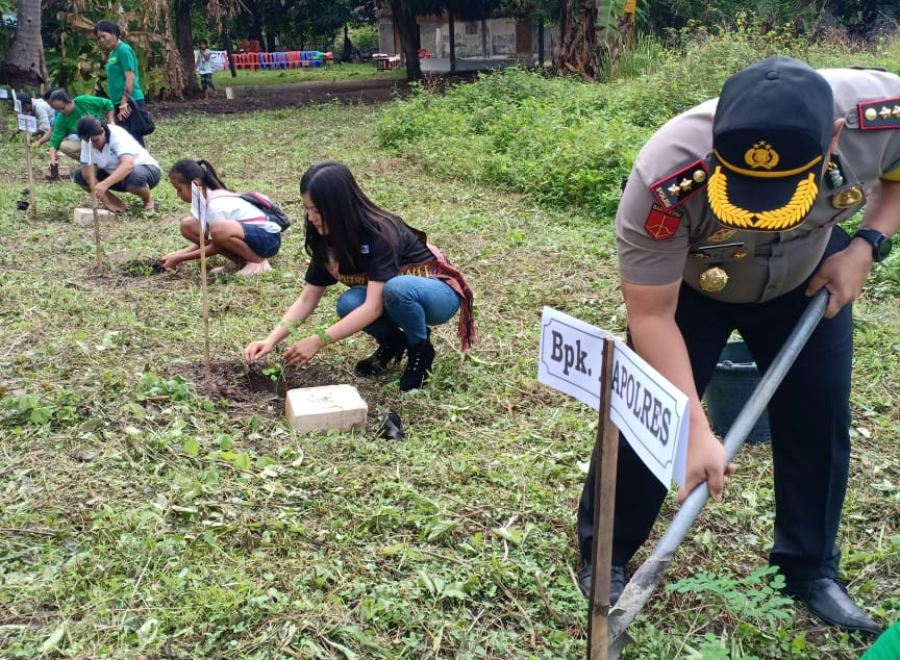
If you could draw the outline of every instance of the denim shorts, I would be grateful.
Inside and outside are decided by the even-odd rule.
[[[280,249],[281,241],[281,236],[280,232],[276,233],[270,232],[257,225],[250,223],[241,223],[244,233],[244,240],[252,251],[264,259],[271,257],[276,255]]]

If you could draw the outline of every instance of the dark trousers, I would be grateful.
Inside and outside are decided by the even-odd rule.
[[[850,415],[849,404],[852,357],[852,310],[848,304],[834,318],[821,321],[768,405],[771,433],[776,507],[774,543],[769,562],[780,567],[786,579],[800,581],[823,577],[837,577],[840,552],[835,543],[847,483],[850,451],[849,432]],[[739,330],[762,373],[766,370],[785,342],[809,302],[804,285],[769,302],[754,304],[730,304],[713,301],[683,284],[675,317],[687,346],[698,391],[704,391],[714,371],[722,349],[733,329]],[[612,561],[616,565],[625,565],[648,537],[667,492],[620,435]],[[589,472],[579,504],[577,527],[580,551],[587,562],[592,557],[595,463],[598,449],[595,445]],[[825,257],[846,248],[850,238],[840,228],[834,228]]]
[[[144,136],[135,129],[134,121],[135,109],[132,109],[129,117],[124,119],[119,116],[117,109],[116,116],[116,123],[127,131],[128,131],[141,146],[145,146],[144,140]],[[145,108],[145,102],[144,98],[139,100],[134,100],[134,104],[140,108]]]

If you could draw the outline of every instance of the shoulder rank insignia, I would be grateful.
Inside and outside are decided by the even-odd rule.
[[[651,185],[651,191],[658,202],[664,209],[674,209],[699,192],[706,186],[708,175],[708,168],[705,160],[699,160],[687,167]]]
[[[900,129],[900,97],[895,98],[868,102],[858,104],[859,120],[861,130],[893,129]]]
[[[650,237],[655,241],[667,240],[673,236],[679,225],[683,215],[682,211],[664,209],[659,204],[653,204],[644,226]]]

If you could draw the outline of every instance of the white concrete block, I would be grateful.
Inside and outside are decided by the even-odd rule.
[[[94,221],[93,218],[93,210],[90,208],[76,208],[74,211],[74,220],[76,224],[83,226],[92,226]],[[116,217],[115,213],[106,209],[98,209],[97,213],[99,221],[104,222],[102,221],[114,220]]]
[[[285,405],[286,416],[295,430],[305,433],[315,430],[324,431],[331,430],[348,431],[354,429],[361,429],[365,428],[368,406],[359,394],[356,388],[348,384],[291,389],[287,393]]]

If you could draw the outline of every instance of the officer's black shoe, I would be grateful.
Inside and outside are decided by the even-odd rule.
[[[628,580],[627,580],[624,566],[612,565],[610,576],[610,605],[615,605],[624,590]],[[579,574],[578,579],[579,587],[585,597],[589,597],[592,577],[592,565],[586,562]]]
[[[830,578],[821,578],[802,582],[789,582],[785,590],[787,594],[803,602],[811,612],[827,623],[851,632],[858,631],[877,635],[882,632],[882,628],[856,605],[847,592],[846,588],[839,580]]]

